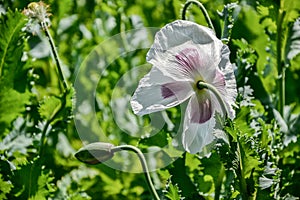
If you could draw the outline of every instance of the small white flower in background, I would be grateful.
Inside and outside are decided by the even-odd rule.
[[[147,55],[147,61],[153,65],[151,71],[142,78],[131,100],[131,104],[134,114],[143,115],[173,107],[189,100],[185,113],[182,138],[182,143],[185,150],[191,153],[201,152],[203,147],[211,143],[215,138],[214,134],[215,122],[214,116],[216,112],[223,114],[220,104],[214,94],[207,89],[197,87],[199,80],[213,85],[217,89],[226,105],[229,117],[234,119],[235,113],[232,107],[233,106],[237,95],[235,78],[232,65],[229,60],[229,56],[230,52],[227,46],[222,43],[211,29],[189,21],[181,20],[177,20],[165,26],[157,33],[153,44]]]

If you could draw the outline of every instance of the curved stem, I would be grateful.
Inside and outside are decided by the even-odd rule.
[[[68,85],[62,71],[62,67],[60,59],[53,40],[51,34],[49,32],[47,25],[43,22],[41,22],[41,25],[44,30],[47,37],[49,41],[54,58],[57,66],[58,72],[59,77],[62,82],[64,92],[68,89]]]
[[[188,8],[191,4],[196,4],[201,10],[210,28],[215,32],[215,28],[214,27],[207,11],[203,5],[203,4],[195,0],[188,0],[185,4],[183,8],[182,15],[182,19],[185,20],[186,18],[186,12]]]
[[[228,111],[224,101],[223,100],[221,95],[217,89],[212,85],[208,83],[200,81],[196,84],[198,84],[197,87],[201,88],[205,88],[211,91],[216,97],[221,107],[222,111],[225,117],[227,115]]]
[[[145,176],[149,187],[155,200],[160,200],[160,199],[156,191],[151,179],[149,171],[147,165],[146,160],[142,152],[137,148],[133,146],[129,145],[120,145],[122,146],[117,146],[112,148],[111,150],[114,152],[117,152],[123,150],[127,150],[132,151],[137,154],[140,160]]]

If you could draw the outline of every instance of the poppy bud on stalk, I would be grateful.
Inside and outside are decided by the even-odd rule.
[[[78,150],[75,154],[75,157],[80,161],[89,164],[96,165],[94,164],[99,164],[106,161],[110,159],[114,156],[114,151],[113,153],[112,149],[114,146],[113,144],[101,142],[96,142],[87,145]]]

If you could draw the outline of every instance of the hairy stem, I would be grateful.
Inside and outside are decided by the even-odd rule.
[[[248,196],[247,184],[245,179],[243,165],[241,151],[239,142],[237,142],[237,150],[239,162],[239,167],[237,175],[238,173],[238,175],[240,187],[240,191],[242,198],[242,200],[246,200],[251,199]]]
[[[40,142],[39,153],[39,154],[41,158],[44,152],[44,149],[46,141],[46,134],[49,126],[51,122],[52,121],[48,120],[45,125],[42,131],[42,133]]]
[[[147,183],[155,200],[160,200],[160,199],[156,191],[152,181],[150,175],[147,165],[146,160],[142,152],[137,148],[133,146],[129,145],[120,145],[122,146],[117,146],[112,148],[112,151],[115,152],[123,150],[127,150],[132,151],[137,154],[139,158],[145,175]]]
[[[201,10],[210,28],[215,32],[215,28],[214,27],[207,11],[203,5],[203,4],[195,0],[188,0],[185,4],[183,8],[182,15],[182,19],[185,20],[186,18],[186,14],[188,7],[192,4],[196,4]]]
[[[222,184],[224,177],[225,173],[225,169],[223,165],[224,164],[221,164],[221,168],[218,176],[217,182],[215,184],[215,193],[214,200],[219,200],[220,198]]]
[[[51,35],[46,24],[43,22],[41,22],[41,25],[44,30],[47,37],[49,41],[51,48],[51,50],[53,54],[57,67],[59,77],[62,82],[63,89],[64,93],[68,88],[68,85],[62,71],[62,67],[60,59],[57,51],[53,40]]]
[[[285,100],[285,66],[283,65],[282,58],[282,25],[286,12],[284,11],[280,11],[279,9],[279,12],[277,22],[277,42],[276,46],[277,56],[277,65],[278,77],[278,81],[277,86],[278,84],[279,95],[278,110],[283,117],[284,112]]]

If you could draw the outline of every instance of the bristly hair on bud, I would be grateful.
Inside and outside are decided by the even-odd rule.
[[[41,25],[44,30],[46,28],[44,27],[49,27],[51,24],[50,18],[48,18],[52,15],[49,8],[50,6],[41,1],[39,2],[33,2],[28,4],[27,9],[25,9],[24,8],[23,13],[28,19],[29,20],[26,28],[29,32],[36,33],[39,29]]]

